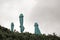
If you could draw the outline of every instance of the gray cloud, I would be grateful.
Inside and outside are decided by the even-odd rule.
[[[22,11],[24,15],[24,21],[25,25],[24,23],[26,30],[24,31],[27,31],[34,32],[34,28],[33,30],[34,26],[33,25],[35,21],[37,21],[39,25],[39,27],[42,33],[47,33],[45,34],[50,33],[56,32],[54,33],[60,34],[60,30],[59,32],[60,28],[60,0],[0,0],[0,24],[6,26],[7,26],[7,29],[9,27],[10,29],[10,23],[13,21],[15,24],[16,25],[15,28],[16,29],[18,30],[19,29],[19,21],[18,17],[21,12]],[[17,25],[18,27],[16,27]],[[36,3],[37,3],[37,4],[36,5]],[[21,8],[22,8],[22,9],[21,10]],[[31,29],[31,30],[30,31],[30,29]]]
[[[42,32],[45,33],[51,33],[56,32],[54,33],[60,34],[60,30],[59,32],[60,28],[60,0],[36,0],[37,2],[36,6],[33,8],[31,13],[32,13],[30,16],[30,21],[33,22],[37,21],[39,24]]]
[[[25,31],[26,31],[30,32],[28,31],[33,32],[34,29],[30,30],[31,28],[32,27],[28,27],[32,24],[29,22],[29,18],[30,12],[32,8],[35,4],[35,1],[33,0],[0,0],[0,25],[4,25],[3,26],[10,29],[10,26],[11,22],[14,22],[15,26],[14,28],[19,31],[20,31],[19,26],[19,16],[21,12],[24,14],[24,25],[26,29]]]

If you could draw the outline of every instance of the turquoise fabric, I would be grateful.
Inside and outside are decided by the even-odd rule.
[[[11,26],[11,31],[13,32],[14,27],[14,23],[12,21]]]
[[[35,34],[39,34],[40,36],[41,33],[38,26],[38,23],[36,23],[34,24],[35,30]]]
[[[24,30],[23,21],[23,16],[24,18],[23,14],[20,14],[19,18],[20,24],[20,30],[22,34]]]

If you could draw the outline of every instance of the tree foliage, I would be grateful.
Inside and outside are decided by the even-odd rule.
[[[8,29],[1,26],[0,27],[0,40],[60,40],[60,37],[56,36],[56,34],[54,32],[53,35],[49,34],[48,35],[42,34],[40,35],[32,34],[28,32],[22,33],[16,32],[12,32]]]

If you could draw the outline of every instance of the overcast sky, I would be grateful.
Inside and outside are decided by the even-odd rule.
[[[55,32],[55,33],[60,35],[60,30],[59,32],[60,28],[60,0],[0,0],[0,25],[1,25],[5,27],[10,29],[10,26],[11,22],[14,22],[15,26],[14,29],[17,29],[15,30],[20,31],[19,26],[20,26],[19,21],[19,16],[22,12],[24,16],[24,23],[25,31],[23,32],[27,32],[34,33],[34,23],[37,22],[38,22],[40,31],[43,33],[47,34],[51,34]]]

